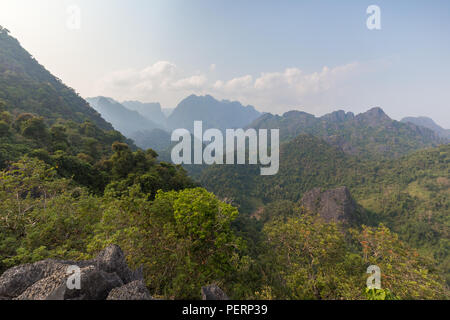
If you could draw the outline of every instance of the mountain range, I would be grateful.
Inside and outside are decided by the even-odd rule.
[[[381,108],[377,107],[357,115],[341,110],[319,117],[300,111],[290,111],[281,116],[269,114],[265,114],[249,125],[248,128],[263,129],[273,129],[280,128],[280,141],[288,141],[296,137],[300,134],[310,134],[320,138],[350,154],[362,157],[388,158],[397,157],[418,149],[436,146],[450,141],[440,136],[433,131],[423,126],[410,123],[403,123],[390,119]]]
[[[125,101],[120,103],[111,98],[103,97],[88,98],[86,99],[94,109],[100,113],[106,120],[112,124],[114,128],[135,141],[138,146],[144,148],[152,148],[157,151],[163,151],[171,145],[170,134],[174,129],[183,128],[192,132],[194,121],[203,121],[203,125],[204,129],[211,128],[216,128],[223,130],[230,128],[240,128],[258,118],[261,114],[251,106],[244,106],[238,102],[232,102],[224,100],[220,101],[215,99],[211,96],[201,96],[191,95],[180,102],[176,108],[169,113],[164,113],[159,103],[144,103],[137,101]]]

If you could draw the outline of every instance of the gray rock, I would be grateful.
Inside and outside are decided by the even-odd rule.
[[[202,287],[201,291],[202,293],[202,300],[229,300],[228,296],[216,285],[210,285],[205,287]]]
[[[105,300],[107,297],[110,291],[117,287],[121,287],[124,284],[120,277],[115,273],[108,273],[104,271],[91,266],[81,270],[81,290],[66,290],[65,299],[68,300]]]
[[[343,223],[348,224],[360,224],[365,222],[366,216],[364,211],[353,199],[347,187],[340,187],[331,190],[323,191],[320,188],[316,188],[304,194],[301,203],[309,212],[317,213],[327,222]]]
[[[83,261],[44,260],[33,264],[26,264],[12,268],[3,273],[0,278],[0,299],[7,300],[15,299],[18,300],[103,300],[107,298],[111,290],[132,282],[136,280],[143,280],[143,273],[141,268],[136,271],[129,270],[125,256],[119,246],[111,245],[99,253],[95,259]],[[81,290],[69,290],[67,287],[67,280],[69,276],[67,273],[69,266],[78,266],[81,270]]]
[[[143,280],[137,280],[118,288],[114,288],[108,295],[107,300],[153,300]]]
[[[40,280],[34,284],[18,297],[14,300],[104,300],[112,289],[123,285],[122,280],[114,273],[107,273],[93,266],[89,266],[81,269],[80,280],[81,278],[81,285],[79,290],[75,289],[71,290],[67,288],[67,282],[68,276],[65,271],[63,272],[57,272],[46,278]]]
[[[45,260],[32,264],[26,264],[14,267],[4,272],[0,278],[0,295],[1,297],[13,299],[23,293],[26,289],[38,281],[66,267],[64,264],[55,260]]]
[[[51,294],[61,287],[66,287],[66,280],[67,276],[66,273],[67,267],[65,264],[63,269],[56,271],[52,274],[39,280],[30,286],[20,295],[13,300],[44,300]],[[55,298],[50,300],[64,300],[63,297],[57,298],[55,295]]]
[[[67,283],[62,283],[58,288],[45,297],[45,300],[50,300],[54,301],[58,300],[64,300],[66,295],[67,287]]]
[[[134,280],[136,276],[129,268],[126,262],[125,256],[123,252],[119,246],[115,245],[111,245],[99,253],[94,261],[96,266],[100,269],[106,272],[111,273],[115,273],[121,278],[124,283],[128,283]]]

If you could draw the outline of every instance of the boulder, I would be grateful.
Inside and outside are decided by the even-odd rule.
[[[120,287],[112,289],[108,296],[106,300],[153,300],[143,280],[136,280]]]
[[[12,299],[20,295],[29,287],[38,281],[51,275],[54,273],[66,268],[67,266],[64,264],[55,260],[46,260],[31,264],[26,264],[14,267],[4,272],[0,278],[0,297]]]
[[[228,296],[216,285],[211,285],[203,287],[202,288],[201,290],[202,294],[202,300],[229,300]]]
[[[123,252],[119,246],[115,245],[111,245],[99,253],[94,261],[96,265],[99,269],[109,273],[115,273],[122,279],[123,283],[128,283],[139,278],[140,275],[131,271],[127,265],[125,256]]]
[[[92,266],[87,267],[83,268],[82,267],[80,277],[81,281],[79,290],[75,289],[72,290],[68,289],[67,282],[68,275],[65,272],[55,273],[49,277],[40,280],[34,284],[18,297],[14,300],[105,300],[109,293],[112,289],[123,285],[122,281],[116,273],[107,273]]]

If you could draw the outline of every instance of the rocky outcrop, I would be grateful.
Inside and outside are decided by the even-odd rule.
[[[0,278],[0,296],[4,299],[11,299],[19,296],[29,287],[38,281],[51,275],[67,268],[67,265],[53,260],[45,260],[32,264],[28,264],[17,266],[6,271],[3,274]]]
[[[0,300],[154,300],[147,289],[143,276],[142,268],[135,271],[130,270],[126,262],[125,256],[119,246],[111,245],[99,253],[95,259],[82,261],[48,260],[41,261],[31,264],[20,265],[7,270],[0,276]],[[228,300],[227,296],[217,285],[211,285],[202,288],[201,292],[203,300]]]
[[[202,287],[202,300],[229,300],[228,296],[216,285],[208,285],[210,286]]]
[[[148,291],[143,280],[136,280],[125,285],[114,289],[108,294],[107,300],[153,300]]]
[[[75,262],[71,261],[46,260],[31,264],[21,265],[7,270],[0,278],[0,299],[29,300],[102,300],[107,299],[111,293],[113,297],[125,297],[129,300],[137,300],[141,298],[151,298],[143,280],[142,270],[134,271],[129,269],[122,251],[118,246],[111,245],[99,253],[95,259]],[[79,287],[74,289],[68,285],[68,280],[73,274],[67,271],[74,266],[80,268]]]
[[[326,222],[332,222],[350,224],[359,224],[364,223],[366,219],[364,210],[360,207],[352,197],[347,187],[339,187],[339,188],[323,191],[319,188],[315,188],[304,194],[301,203],[305,208],[311,212],[319,214]]]
[[[65,272],[60,273],[56,273],[46,278],[40,280],[27,289],[18,297],[14,300],[104,300],[112,289],[122,286],[123,282],[116,273],[108,273],[93,266],[89,266],[81,269],[80,280],[81,280],[80,289],[69,289],[67,285],[67,277]]]

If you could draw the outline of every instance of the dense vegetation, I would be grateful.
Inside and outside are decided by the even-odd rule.
[[[357,201],[369,212],[371,225],[383,223],[398,234],[404,240],[424,254],[437,260],[443,273],[447,275],[447,282],[450,272],[449,266],[450,184],[450,145],[443,145],[437,148],[419,151],[396,160],[366,161],[347,155],[340,150],[313,136],[301,135],[282,146],[280,156],[280,171],[276,176],[263,177],[259,175],[259,170],[254,166],[215,166],[203,172],[200,179],[204,186],[219,196],[239,206],[241,212],[251,214],[270,204],[277,203],[281,200],[288,200],[293,203],[298,203],[304,193],[315,187],[327,189],[340,186],[347,186]]]
[[[135,267],[142,266],[147,283],[153,294],[162,298],[189,299],[198,298],[201,285],[217,282],[235,299],[362,299],[367,298],[365,291],[366,267],[374,263],[384,270],[382,277],[383,289],[390,291],[395,298],[406,299],[444,298],[447,294],[444,282],[439,276],[431,260],[424,258],[400,240],[385,227],[350,230],[343,233],[337,225],[323,222],[313,214],[294,207],[283,219],[276,215],[267,221],[252,245],[232,225],[239,213],[236,208],[219,200],[212,194],[201,188],[187,188],[177,191],[158,191],[155,196],[142,188],[142,184],[136,183],[118,191],[114,183],[107,187],[103,196],[92,195],[85,187],[79,186],[69,179],[60,178],[55,169],[36,159],[26,157],[0,173],[0,270],[19,264],[48,258],[87,259],[110,243],[116,243],[125,250],[129,263]]]

